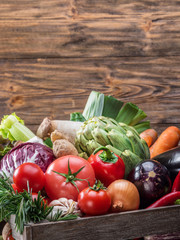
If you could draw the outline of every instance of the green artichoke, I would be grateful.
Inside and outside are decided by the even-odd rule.
[[[94,117],[84,122],[76,134],[75,145],[79,153],[79,155],[87,159],[94,151],[96,149],[100,147],[105,146],[115,153],[119,155],[123,160],[125,164],[125,176],[127,176],[132,169],[138,163],[146,159],[149,159],[150,157],[149,149],[145,141],[141,139],[138,133],[134,128],[123,123],[119,123],[115,120],[111,118],[102,116],[98,117]]]

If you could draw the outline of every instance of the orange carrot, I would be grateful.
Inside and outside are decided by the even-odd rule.
[[[155,141],[156,141],[158,137],[158,132],[157,134],[156,130],[152,129],[148,129],[144,131],[140,134],[141,139],[144,139],[146,142],[149,148]]]
[[[161,134],[155,142],[150,148],[150,154],[151,158],[171,149],[177,146],[180,140],[180,130],[179,128],[174,126],[169,126],[171,127],[166,128]]]

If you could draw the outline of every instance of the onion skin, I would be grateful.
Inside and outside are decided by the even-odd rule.
[[[129,181],[124,179],[120,179],[113,182],[109,185],[107,190],[109,193],[111,197],[111,211],[114,212],[121,212],[135,210],[139,209],[140,201],[140,196],[138,191],[135,185]]]

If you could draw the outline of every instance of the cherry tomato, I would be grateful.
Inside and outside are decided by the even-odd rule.
[[[17,187],[15,183],[14,183],[12,184],[11,184],[15,192],[17,191],[18,193],[23,191]]]
[[[108,192],[104,189],[95,189],[87,187],[79,193],[78,200],[78,206],[80,207],[81,211],[88,215],[99,215],[107,213],[110,208],[111,204],[111,198]]]
[[[124,178],[125,170],[125,166],[124,162],[119,156],[114,153],[113,153],[108,149],[106,147],[102,147],[98,149],[97,149],[95,153],[90,156],[88,160],[89,162],[92,166],[95,172],[96,179],[99,179],[107,188],[113,181]]]
[[[45,179],[44,174],[40,167],[37,164],[28,162],[26,163],[24,163],[17,168],[15,170],[13,176],[13,180],[16,185],[19,189],[24,190],[22,189],[28,190],[27,186],[27,182],[29,182],[29,186],[31,190],[32,188],[32,192],[37,192],[41,190],[44,186]]]
[[[88,181],[91,187],[95,182],[95,175],[94,171],[92,167],[88,161],[80,157],[71,155],[67,155],[57,159],[50,164],[45,173],[45,190],[47,194],[51,200],[57,199],[63,197],[76,201],[78,196],[79,192],[88,186]]]

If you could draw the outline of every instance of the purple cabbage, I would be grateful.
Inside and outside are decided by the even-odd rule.
[[[10,150],[2,159],[0,163],[0,175],[3,176],[3,171],[9,178],[12,183],[13,181],[13,174],[15,169],[22,164],[26,162],[31,162],[36,164],[41,168],[43,172],[45,172],[50,163],[55,159],[52,149],[42,144],[38,143],[26,142],[27,143],[22,143]]]

